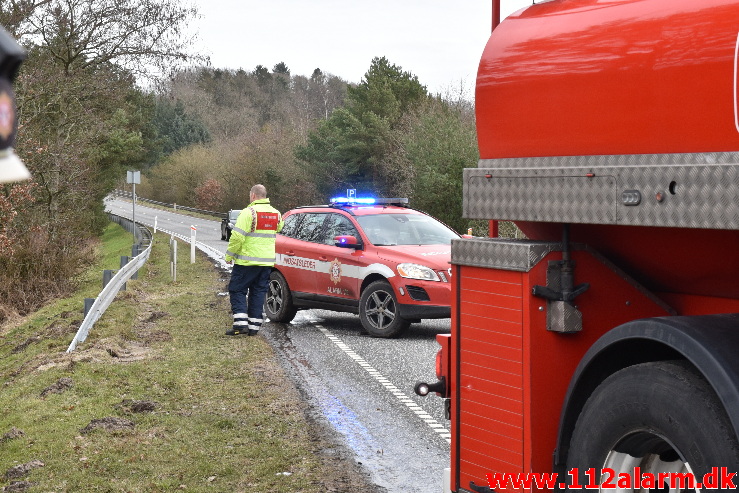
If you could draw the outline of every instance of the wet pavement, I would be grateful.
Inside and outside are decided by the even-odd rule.
[[[269,323],[263,333],[282,356],[289,369],[313,406],[320,408],[325,419],[341,436],[370,474],[374,483],[392,492],[441,492],[441,473],[449,464],[448,423],[443,417],[442,400],[435,397],[420,398],[413,393],[413,387],[418,380],[435,381],[434,359],[438,346],[433,338],[436,333],[448,332],[448,320],[414,324],[404,337],[397,339],[377,339],[361,334],[359,319],[354,315],[317,310],[299,312],[292,324]]]

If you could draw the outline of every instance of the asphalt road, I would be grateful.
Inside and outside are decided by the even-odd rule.
[[[442,400],[434,396],[423,398],[414,395],[413,387],[417,381],[435,382],[434,360],[438,347],[434,335],[451,331],[449,319],[423,321],[412,326],[401,338],[388,340],[369,337],[360,333],[361,325],[358,316],[321,310],[304,310],[289,324],[268,323],[262,331],[263,336],[273,345],[315,411],[315,415],[330,425],[366,468],[375,483],[390,492],[441,492],[441,473],[449,464],[449,422],[443,418]],[[220,221],[201,219],[136,204],[136,221],[153,227],[156,220],[157,230],[190,240],[192,226],[196,227],[196,245],[222,266],[227,243],[220,240]],[[130,201],[108,199],[105,208],[115,214],[131,218],[132,206]]]

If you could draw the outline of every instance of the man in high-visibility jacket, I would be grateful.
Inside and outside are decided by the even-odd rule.
[[[275,248],[276,234],[281,231],[283,224],[281,213],[271,206],[265,186],[258,184],[251,188],[249,206],[242,210],[232,231],[225,257],[226,263],[234,263],[229,287],[229,291],[233,317],[233,326],[225,335],[247,334],[252,336],[257,334],[263,323],[263,307],[272,268],[275,262]]]

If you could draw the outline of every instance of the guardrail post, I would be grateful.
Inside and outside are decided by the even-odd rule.
[[[86,317],[93,304],[95,300],[95,298],[84,298],[84,316]]]
[[[122,269],[129,261],[129,257],[127,256],[121,256],[120,259],[120,268]],[[124,283],[121,289],[121,290],[125,291],[126,289],[126,283]]]
[[[141,252],[141,245],[137,243],[132,246],[132,253],[131,258],[134,258],[138,256]],[[138,270],[132,274],[131,279],[137,280],[138,276]]]
[[[103,287],[104,289],[113,277],[115,272],[114,270],[104,270],[103,275]]]

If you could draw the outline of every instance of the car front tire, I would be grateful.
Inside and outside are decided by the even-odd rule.
[[[273,271],[270,275],[267,295],[265,299],[264,309],[270,321],[282,323],[287,323],[293,320],[297,312],[297,308],[292,304],[292,296],[286,280],[283,275],[277,271]]]
[[[362,293],[360,300],[359,315],[363,328],[373,337],[389,338],[397,336],[409,326],[410,322],[402,318],[399,313],[397,299],[391,285],[386,281],[374,281]]]

